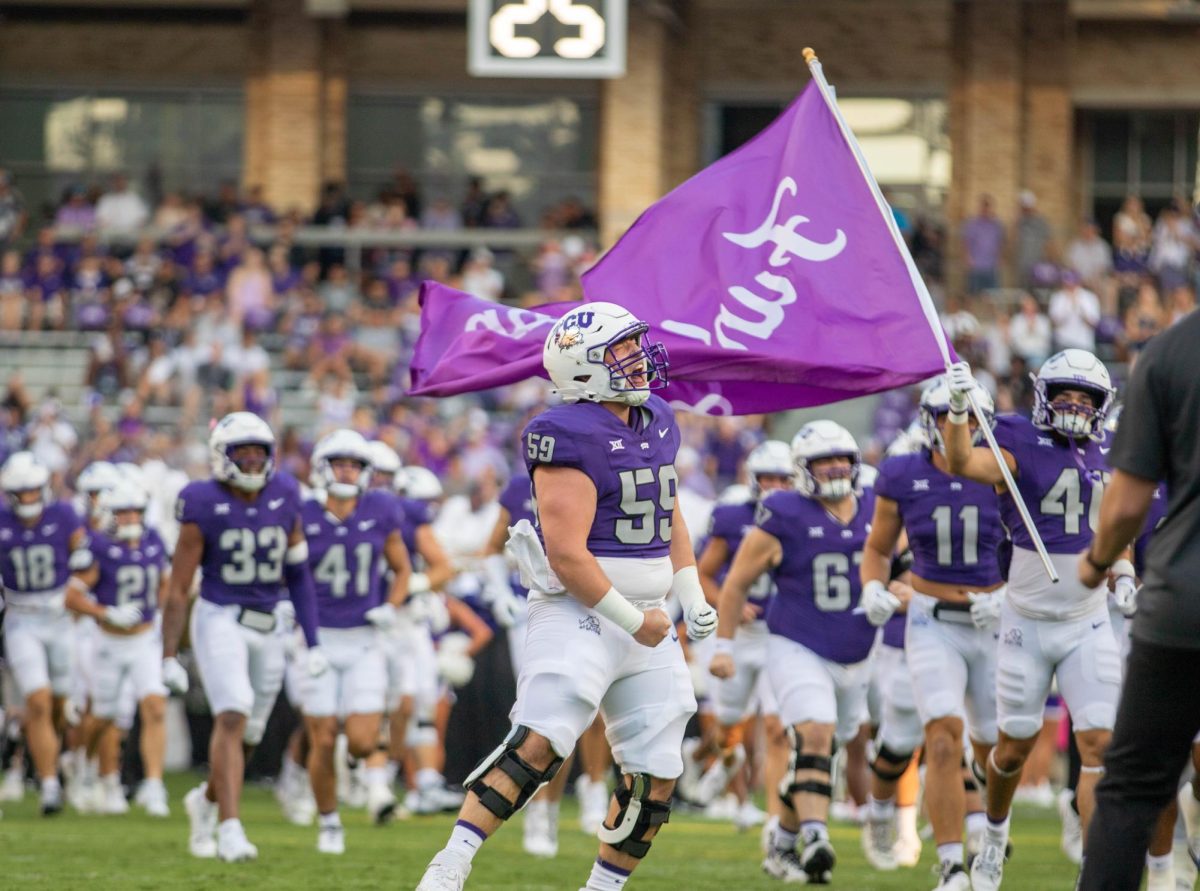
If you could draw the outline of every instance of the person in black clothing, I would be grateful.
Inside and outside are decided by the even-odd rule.
[[[1151,541],[1132,630],[1132,643],[1112,742],[1105,759],[1106,774],[1100,782],[1079,886],[1082,891],[1135,891],[1140,885],[1147,845],[1158,815],[1173,797],[1200,724],[1200,572],[1200,362],[1195,351],[1200,342],[1200,313],[1193,313],[1151,341],[1139,359],[1128,386],[1121,421],[1109,459],[1114,472],[1103,498],[1099,526],[1089,551],[1080,558],[1079,575],[1085,586],[1101,583],[1122,550],[1140,533],[1158,482],[1163,481],[1169,494],[1166,518]]]

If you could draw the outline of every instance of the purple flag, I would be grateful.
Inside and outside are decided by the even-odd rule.
[[[650,207],[582,280],[588,298],[622,304],[651,325],[651,339],[664,342],[670,361],[670,385],[664,393],[675,405],[710,414],[748,414],[825,404],[911,384],[941,373],[944,361],[907,264],[838,124],[813,84],[756,139],[705,169]],[[577,304],[563,303],[523,310],[497,305],[431,282],[421,286],[422,328],[412,365],[414,395],[442,396],[499,386],[541,374],[541,347],[553,321]]]

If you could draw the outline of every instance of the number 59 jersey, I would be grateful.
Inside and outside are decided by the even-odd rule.
[[[538,466],[570,466],[588,475],[597,489],[597,506],[586,546],[596,557],[655,558],[669,555],[677,479],[674,463],[681,436],[671,408],[662,398],[652,395],[642,407],[633,407],[628,425],[599,403],[581,402],[553,407],[530,421],[523,434],[522,442],[531,477]]]
[[[869,656],[878,631],[861,615],[853,614],[862,594],[859,570],[874,508],[875,491],[867,488],[858,498],[857,514],[845,525],[832,516],[820,502],[795,491],[771,492],[760,506],[756,521],[758,527],[778,539],[782,548],[782,560],[772,573],[778,591],[766,610],[769,633],[791,639],[825,659],[845,665],[859,663]]]
[[[276,472],[253,501],[244,501],[215,480],[196,481],[186,486],[178,496],[176,514],[179,522],[197,524],[203,536],[200,597],[215,604],[234,605],[270,612],[284,595],[284,561],[290,535],[301,516],[301,494],[297,482],[290,475]]]

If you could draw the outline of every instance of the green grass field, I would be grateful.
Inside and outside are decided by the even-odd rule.
[[[285,824],[268,789],[248,789],[242,818],[261,855],[254,864],[232,865],[192,859],[186,854],[186,823],[180,799],[195,778],[180,774],[169,779],[172,815],[168,820],[152,820],[135,807],[127,817],[84,817],[69,811],[51,820],[38,816],[36,796],[28,792],[23,802],[5,804],[0,826],[0,889],[163,889],[167,888],[328,889],[372,888],[405,891],[414,888],[429,857],[440,848],[452,822],[451,817],[415,818],[380,828],[369,826],[362,812],[342,812],[347,831],[347,853],[339,858],[316,854],[314,829]],[[730,825],[677,814],[629,887],[649,891],[717,891],[781,887],[759,870],[758,830],[739,835]],[[534,860],[521,851],[518,824],[498,834],[477,858],[468,891],[575,891],[585,882],[595,851],[595,841],[579,831],[573,802],[568,800],[560,833],[560,855],[552,861]],[[1015,855],[1006,872],[1004,888],[1016,891],[1061,891],[1072,888],[1075,871],[1058,850],[1058,821],[1050,811],[1021,810],[1014,816]],[[831,834],[840,859],[833,887],[865,891],[933,888],[934,847],[927,843],[919,867],[887,874],[871,871],[862,858],[857,827],[835,825]]]

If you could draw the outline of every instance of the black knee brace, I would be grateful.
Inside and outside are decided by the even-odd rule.
[[[651,846],[652,840],[646,838],[647,832],[668,822],[671,809],[671,801],[660,801],[649,798],[652,778],[647,774],[633,774],[631,788],[620,783],[614,793],[619,809],[614,826],[610,828],[606,820],[599,831],[598,836],[601,841],[626,855],[639,859],[644,858]]]
[[[894,781],[899,779],[907,769],[912,759],[912,753],[903,754],[894,752],[885,745],[880,745],[875,757],[869,764],[870,769],[875,776],[886,781]]]
[[[538,770],[523,759],[516,751],[531,731],[523,725],[516,725],[501,745],[483,760],[464,781],[463,787],[477,796],[483,806],[501,820],[506,820],[523,807],[542,785],[553,779],[564,760],[555,753],[554,759],[544,771]],[[492,768],[499,769],[518,786],[519,792],[515,802],[510,802],[502,795],[484,782],[484,778]]]

